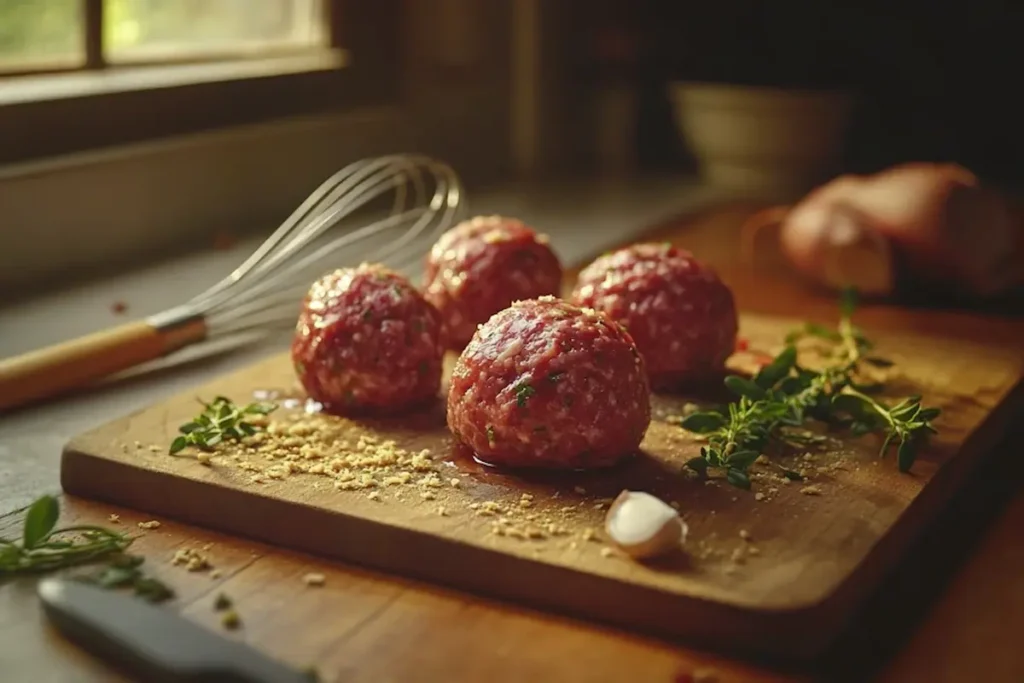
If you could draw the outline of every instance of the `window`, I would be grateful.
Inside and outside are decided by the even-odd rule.
[[[0,70],[9,72],[53,71],[63,69],[97,69],[121,65],[259,57],[329,47],[330,39],[328,5],[322,0],[5,0],[0,5]]]
[[[384,104],[397,94],[399,28],[404,0],[0,0],[0,164],[15,162],[210,129],[365,104]],[[357,68],[350,65],[348,54],[359,54]]]

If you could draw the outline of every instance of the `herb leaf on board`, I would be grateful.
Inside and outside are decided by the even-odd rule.
[[[206,451],[210,450],[226,438],[236,440],[255,434],[260,428],[244,418],[251,416],[264,416],[277,409],[277,404],[270,402],[255,402],[239,408],[229,397],[217,396],[210,404],[200,400],[205,410],[188,422],[179,427],[180,434],[170,444],[169,453],[174,455],[192,445]]]

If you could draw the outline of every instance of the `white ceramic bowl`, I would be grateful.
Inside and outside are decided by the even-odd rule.
[[[832,175],[840,163],[852,97],[843,91],[803,91],[721,84],[679,82],[669,85],[678,127],[686,143],[699,162],[705,179],[713,186],[759,196],[788,197],[801,195]]]

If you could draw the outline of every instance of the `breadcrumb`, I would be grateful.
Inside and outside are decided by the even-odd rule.
[[[323,573],[308,573],[303,576],[304,583],[309,586],[322,586],[325,584],[326,578]]]

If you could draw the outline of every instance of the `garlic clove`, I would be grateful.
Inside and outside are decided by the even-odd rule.
[[[685,540],[688,528],[675,509],[650,493],[623,490],[608,510],[605,521],[606,534],[618,548],[635,559],[650,558],[670,552],[680,547]]]

